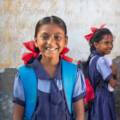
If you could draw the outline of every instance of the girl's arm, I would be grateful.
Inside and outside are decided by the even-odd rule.
[[[77,77],[76,78],[76,82],[74,87],[73,98],[72,98],[74,113],[75,113],[75,117],[76,119],[74,120],[84,120],[84,104],[83,100],[85,96],[86,92],[86,88],[84,76],[82,71],[80,71],[82,70],[78,68]]]
[[[15,103],[14,102],[13,109],[13,120],[23,120],[24,108],[24,107]]]
[[[113,65],[112,60],[110,63],[110,60],[109,60],[104,57],[100,57],[97,62],[97,69],[102,76],[104,81],[105,81],[109,82],[110,86],[114,88],[116,87],[117,83],[116,77],[117,79],[116,75],[117,75],[116,67],[117,66]]]
[[[25,100],[24,91],[22,83],[20,79],[19,73],[17,73],[15,77],[13,89],[13,107],[12,116],[13,120],[23,120],[24,112]]]
[[[73,106],[75,114],[76,120],[84,120],[84,104],[83,99],[78,100],[77,102],[73,103]]]

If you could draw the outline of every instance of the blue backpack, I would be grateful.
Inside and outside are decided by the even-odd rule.
[[[17,70],[19,71],[21,80],[23,84],[23,88],[25,93],[25,101],[26,99],[25,107],[24,120],[31,120],[33,113],[35,109],[36,104],[37,92],[37,79],[34,71],[33,68],[23,65],[24,66],[22,66]],[[64,60],[62,60],[62,77],[65,94],[68,108],[70,113],[72,114],[72,96],[75,83],[76,79],[77,69],[77,65],[74,64],[66,61]]]

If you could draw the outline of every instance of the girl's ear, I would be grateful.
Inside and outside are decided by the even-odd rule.
[[[65,39],[65,48],[67,46],[68,42],[68,36],[66,36]]]
[[[38,52],[40,51],[37,43],[37,40],[35,38],[35,45],[34,43],[35,47],[35,51]]]
[[[35,41],[35,47],[38,47],[36,38]]]
[[[99,43],[95,42],[93,44],[95,48],[97,48]]]

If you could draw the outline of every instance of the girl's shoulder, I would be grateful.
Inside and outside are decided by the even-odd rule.
[[[100,58],[99,56],[97,63],[100,64],[104,64],[108,66],[111,66],[112,64],[112,60],[107,58],[103,56],[101,56]]]
[[[107,74],[110,73],[111,73],[111,61],[110,61],[105,57],[100,57],[97,62],[97,70],[100,71],[104,71],[102,72]],[[108,73],[105,72],[107,71]]]
[[[89,64],[90,65],[94,65],[98,63],[98,61],[103,62],[101,61],[105,61],[104,60],[103,56],[95,55],[91,56],[90,55]]]

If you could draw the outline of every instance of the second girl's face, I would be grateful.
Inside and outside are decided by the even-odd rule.
[[[53,57],[57,56],[58,57],[64,48],[65,46],[66,48],[67,42],[67,37],[66,37],[63,29],[57,25],[55,24],[44,24],[46,25],[42,25],[39,30],[37,34],[37,37],[35,38],[36,40],[36,47],[38,47],[41,52],[42,56],[49,57]]]
[[[113,47],[113,37],[110,35],[104,35],[103,39],[101,41],[94,43],[94,45],[97,51],[103,54],[104,55],[111,53],[111,51]]]

